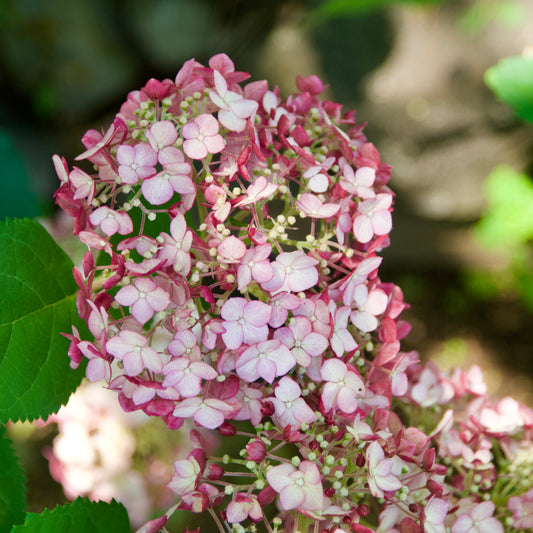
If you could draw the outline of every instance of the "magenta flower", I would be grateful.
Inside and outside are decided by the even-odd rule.
[[[236,367],[236,371],[240,378],[249,383],[255,381],[261,377],[271,384],[274,381],[275,377],[284,375],[295,366],[296,362],[288,348],[280,340],[269,340],[252,345],[242,353],[237,362]]]
[[[494,533],[504,533],[503,527],[500,521],[492,516],[495,510],[495,504],[491,501],[484,501],[474,506],[469,512],[460,515],[455,522],[451,530],[452,533],[483,533],[487,532]]]
[[[186,139],[183,144],[183,149],[186,155],[192,159],[202,160],[209,154],[215,154],[222,151],[225,146],[225,142],[222,136],[218,133],[219,129],[219,123],[213,115],[209,114],[201,114],[192,121],[184,125],[182,131],[183,137]]]
[[[323,364],[320,372],[322,379],[326,382],[323,388],[321,396],[326,412],[338,407],[343,413],[353,413],[358,407],[357,397],[364,395],[365,389],[364,384],[360,376],[350,370],[344,362],[338,359],[328,359]]]
[[[271,308],[266,304],[259,301],[248,301],[243,298],[234,298],[227,299],[221,310],[221,317],[224,319],[223,326],[226,331],[221,335],[228,349],[237,349],[244,343],[250,345],[267,340],[268,332],[268,327],[267,325],[271,315]]]
[[[355,218],[353,224],[353,231],[358,241],[364,244],[369,242],[374,235],[386,235],[392,230],[392,217],[389,209],[392,203],[392,195],[387,193],[380,193],[374,198],[369,199],[362,202],[358,205],[358,214]]]
[[[316,511],[322,509],[324,501],[320,472],[316,464],[310,461],[302,461],[297,469],[290,464],[284,464],[270,468],[267,472],[266,476],[270,485],[279,495],[280,506],[285,510],[289,510],[299,508],[309,511]]]
[[[301,396],[301,387],[293,380],[285,375],[279,382],[275,390],[275,398],[270,399],[274,406],[275,410],[275,418],[281,427],[285,427],[290,425],[297,429],[304,423],[310,423],[317,420],[317,416]]]
[[[162,355],[149,346],[147,338],[133,331],[126,330],[122,330],[118,335],[107,341],[106,346],[107,351],[114,356],[122,361],[127,375],[134,376],[138,375],[146,368],[154,372],[161,372],[163,366]]]
[[[273,278],[269,281],[262,283],[262,288],[267,291],[272,292],[297,292],[304,291],[314,286],[318,281],[318,270],[315,268],[319,261],[303,252],[298,250],[297,251],[280,253],[272,264],[274,272]]]
[[[169,296],[166,291],[156,285],[151,279],[145,278],[137,278],[132,285],[128,285],[121,288],[115,296],[115,301],[121,305],[130,307],[130,311],[134,318],[142,324],[148,322],[157,311],[162,311],[167,308],[170,302]]]
[[[121,235],[127,235],[133,231],[133,224],[130,217],[127,213],[115,211],[106,206],[102,206],[95,210],[89,217],[90,222],[95,226],[100,226],[101,230],[109,237],[118,232]]]
[[[117,150],[118,173],[123,184],[135,185],[139,180],[148,178],[156,174],[157,154],[149,145],[143,143],[139,143],[133,146],[129,145],[120,145]]]
[[[392,473],[393,463],[392,459],[386,459],[384,452],[380,445],[377,441],[373,441],[368,447],[366,453],[366,457],[368,469],[367,479],[371,493],[376,497],[383,498],[385,492],[394,492],[401,488],[402,484],[396,476]]]

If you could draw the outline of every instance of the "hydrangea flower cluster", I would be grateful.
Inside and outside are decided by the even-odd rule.
[[[160,518],[145,525],[142,531],[160,531],[176,508],[210,513],[219,531],[318,532],[442,532],[463,533],[516,531],[532,526],[532,411],[512,399],[490,402],[478,368],[445,376],[432,364],[421,365],[415,352],[404,353],[399,345],[410,325],[399,317],[406,306],[400,287],[379,280],[380,252],[389,243],[393,194],[387,185],[391,172],[355,121],[354,112],[343,112],[342,105],[319,98],[325,87],[318,77],[297,78],[298,93],[284,100],[264,80],[243,84],[250,76],[237,70],[224,53],[212,57],[207,68],[191,58],[173,80],[151,80],[139,91],[131,92],[107,132],[88,131],[82,139],[86,149],[76,160],[92,163],[93,169],[70,168],[58,155],[53,158],[61,183],[55,201],[74,219],[74,232],[88,248],[80,268],[73,271],[79,287],[77,303],[80,316],[86,321],[92,337],[83,338],[75,328],[70,336],[71,367],[86,359],[89,381],[105,380],[126,411],[140,410],[163,419],[171,430],[188,421],[222,435],[247,437],[248,443],[235,456],[209,457],[196,429],[191,436],[197,445],[187,458],[176,461],[169,487],[180,498],[176,505]]]

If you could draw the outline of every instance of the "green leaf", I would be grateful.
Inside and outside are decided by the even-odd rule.
[[[41,225],[29,219],[19,220],[9,220],[0,224],[0,291],[2,302],[0,309],[0,421],[45,418],[67,402],[70,395],[80,383],[85,369],[81,367],[75,371],[70,369],[67,353],[69,341],[59,334],[71,331],[72,324],[82,327],[76,311],[75,301],[77,288],[72,275],[72,263]]]
[[[526,120],[533,123],[533,57],[518,56],[514,56],[503,59],[494,66],[489,68],[485,73],[485,81],[488,86],[497,96],[500,99],[513,107],[517,115]]]
[[[127,512],[123,505],[113,500],[111,503],[99,502],[91,502],[87,499],[79,498],[72,503],[57,507],[51,511],[47,509],[40,514],[27,513],[25,523],[12,528],[11,533],[130,533],[130,527]]]
[[[25,479],[24,474],[13,451],[10,440],[7,435],[4,427],[0,427],[0,533],[6,533],[11,531],[13,524],[22,523],[26,514],[25,487]]]
[[[499,248],[503,250],[515,249],[533,237],[533,184],[527,175],[518,173],[508,166],[499,166],[492,171],[485,184],[485,192],[488,204],[481,219],[475,227],[475,234],[481,243],[490,248]]]

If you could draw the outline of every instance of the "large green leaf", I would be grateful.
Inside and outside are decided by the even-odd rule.
[[[507,103],[513,107],[518,116],[533,123],[533,57],[519,56],[514,56],[503,59],[485,72],[485,81],[489,88],[494,91],[498,98]]]
[[[19,220],[10,220],[0,223],[0,292],[3,301],[0,310],[0,421],[45,418],[67,402],[70,395],[79,384],[83,375],[83,367],[73,372],[69,367],[67,352],[69,342],[59,332],[70,332],[72,324],[80,326],[75,305],[77,287],[72,276],[72,263],[41,225],[29,219]]]
[[[24,524],[13,527],[10,533],[130,533],[129,519],[125,508],[119,503],[114,500],[110,503],[100,502],[91,502],[87,499],[78,498],[73,503],[55,507],[52,511],[46,510],[40,514],[28,513]]]
[[[0,426],[0,533],[6,533],[11,531],[13,524],[23,523],[26,511],[25,490],[25,479],[24,474],[11,447],[11,443],[6,434],[5,428]]]

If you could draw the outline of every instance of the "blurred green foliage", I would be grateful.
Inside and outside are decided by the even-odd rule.
[[[37,197],[32,188],[30,178],[22,157],[22,155],[16,146],[11,135],[5,130],[0,127],[0,160],[3,164],[0,168],[0,182],[2,185],[2,193],[0,196],[0,221],[5,220],[6,217],[36,217],[39,213]]]
[[[497,64],[486,71],[485,76],[485,80],[490,89],[494,91],[498,98],[512,106],[518,116],[532,123],[533,123],[533,57],[524,55],[510,57],[503,59]]]
[[[513,0],[478,0],[465,10],[459,22],[459,26],[463,29],[472,33],[478,34],[484,30],[492,22],[496,22],[499,24],[512,28],[518,27],[523,21],[527,14],[523,6]]]
[[[432,4],[441,3],[450,0],[324,0],[311,14],[313,20],[321,23],[324,19],[342,17],[366,12],[383,8],[393,4]]]
[[[492,297],[496,294],[512,293],[519,297],[533,313],[533,182],[527,174],[519,173],[507,166],[501,166],[494,169],[487,179],[485,186],[487,205],[480,220],[474,227],[474,238],[485,248],[496,252],[503,258],[502,267],[495,269],[468,272],[465,279],[467,288],[473,293],[485,297]],[[511,105],[518,116],[533,123],[533,57],[515,56],[503,59],[496,65],[488,69],[485,74],[485,80],[487,84],[501,100]]]

